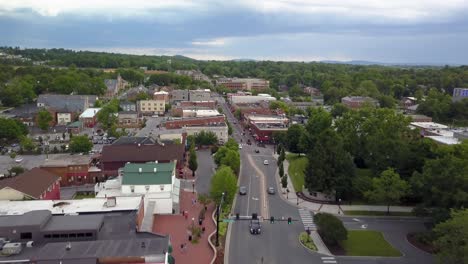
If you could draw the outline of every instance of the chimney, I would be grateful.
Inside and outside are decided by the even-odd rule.
[[[141,145],[142,144],[138,143],[138,147],[141,147]]]
[[[158,160],[156,160],[155,163],[158,164]]]
[[[155,168],[153,170],[155,174],[157,172],[157,168]]]
[[[142,168],[139,168],[139,172],[141,175],[142,172]]]

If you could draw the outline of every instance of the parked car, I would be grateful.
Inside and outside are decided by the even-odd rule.
[[[23,159],[22,157],[17,157],[15,160],[15,162],[20,163],[24,160]]]
[[[269,165],[269,161],[268,160],[264,160],[263,164],[265,165]]]
[[[239,194],[242,195],[246,195],[247,193],[247,188],[244,186],[240,186],[239,190]]]
[[[241,144],[239,144],[239,149],[242,149],[243,148]]]
[[[274,187],[268,187],[268,191],[267,189],[268,194],[274,195],[275,194],[275,190]]]
[[[261,225],[259,220],[257,219],[252,219],[250,222],[249,227],[251,235],[252,234],[260,234],[261,232]]]
[[[255,153],[259,153],[260,152],[257,148],[255,151]]]

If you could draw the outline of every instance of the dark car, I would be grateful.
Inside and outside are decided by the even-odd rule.
[[[247,193],[247,188],[245,186],[241,186],[239,189],[239,194],[242,195],[246,195]]]
[[[259,220],[257,219],[252,219],[250,222],[249,227],[251,235],[252,234],[260,234],[261,232],[261,225]]]
[[[260,152],[257,148],[255,151],[255,153],[259,153]]]

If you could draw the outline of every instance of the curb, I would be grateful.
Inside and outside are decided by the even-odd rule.
[[[216,247],[212,244],[211,239],[214,234],[216,234],[216,228],[208,237],[208,242],[212,249],[213,249],[214,253],[214,255],[210,263],[211,264],[212,264],[216,261],[217,255],[217,251]],[[217,226],[216,219],[215,221],[215,216],[216,210],[214,210],[212,214],[212,219],[215,224],[215,228]]]

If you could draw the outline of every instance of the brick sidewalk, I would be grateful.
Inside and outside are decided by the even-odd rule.
[[[188,216],[187,218],[182,215],[156,215],[153,226],[153,232],[170,235],[170,239],[174,250],[172,254],[175,259],[177,264],[209,264],[214,256],[214,253],[208,242],[208,236],[216,229],[211,217],[214,209],[214,204],[209,204],[203,223],[205,230],[197,244],[192,244],[188,239],[188,231],[192,224],[192,218],[196,219],[193,224],[199,226],[198,221],[199,213],[203,206],[198,202],[194,205],[192,205],[192,199],[197,195],[190,192],[181,191],[180,202],[180,207],[182,211],[188,211]],[[187,244],[187,248],[183,253],[180,246],[183,242]]]

